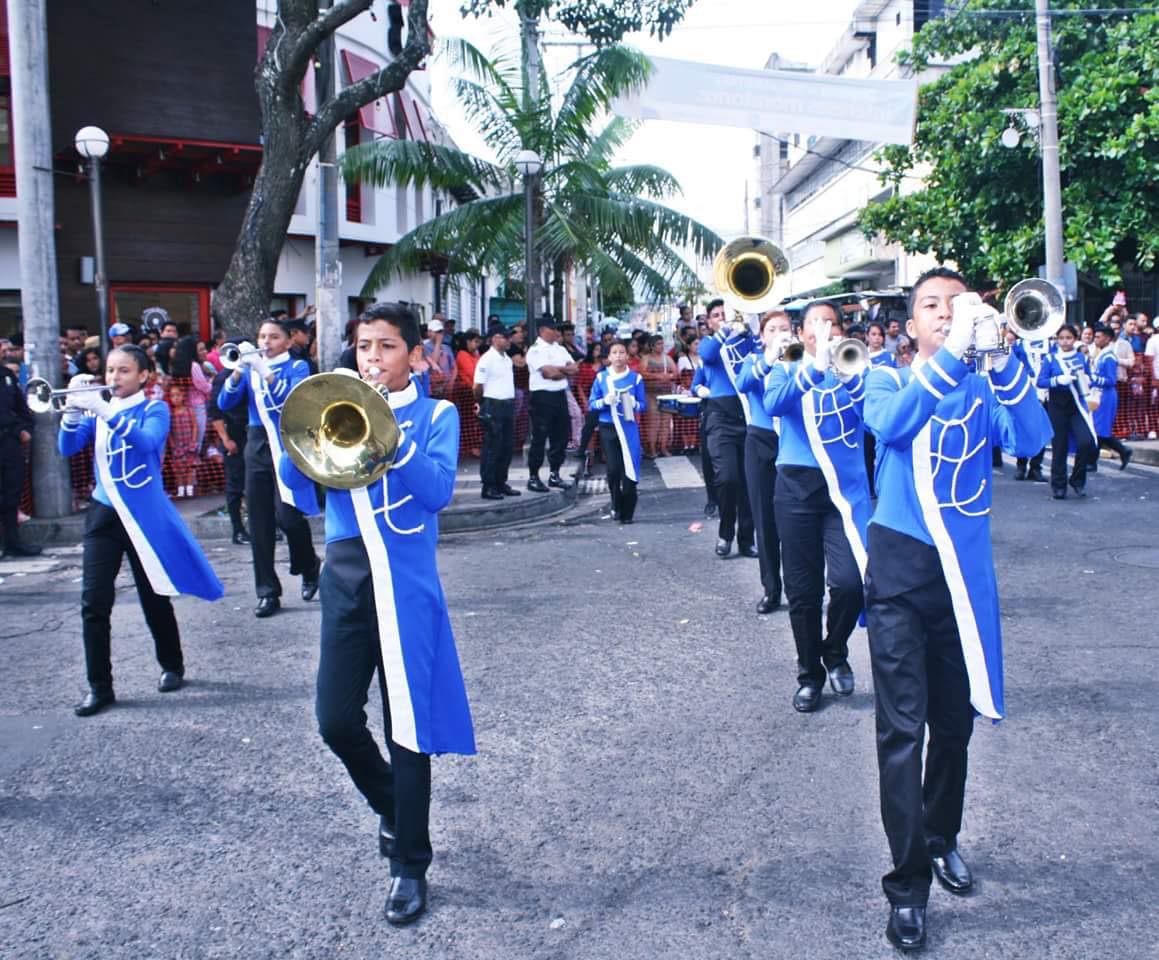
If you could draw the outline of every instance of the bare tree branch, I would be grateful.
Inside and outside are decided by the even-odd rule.
[[[384,68],[369,76],[346,87],[331,99],[320,105],[303,139],[304,155],[309,158],[318,151],[324,139],[346,118],[359,108],[387,94],[403,88],[410,73],[417,68],[430,51],[427,16],[428,0],[410,0],[407,28],[407,41],[400,55]]]

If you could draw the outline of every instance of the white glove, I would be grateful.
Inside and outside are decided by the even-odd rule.
[[[990,359],[991,371],[996,372],[1000,372],[1004,370],[1010,360],[1011,354],[999,352],[991,355]]]
[[[953,314],[949,332],[945,338],[944,347],[958,359],[962,358],[974,341],[975,324],[981,308],[986,309],[979,296],[971,291],[956,297],[953,302]]]
[[[815,352],[812,362],[813,368],[823,373],[829,369],[831,361],[831,331],[832,325],[831,321],[814,318],[810,325],[815,338]]]
[[[710,388],[702,384],[696,387],[696,395],[703,400],[709,398],[711,393]]]
[[[1075,382],[1075,378],[1069,371],[1065,371],[1056,377],[1056,382],[1061,386],[1068,386]]]
[[[91,412],[97,416],[107,419],[113,412],[110,403],[102,396],[100,391],[96,390],[70,395],[68,399],[68,405],[79,410]]]
[[[259,353],[255,352],[249,362],[249,366],[256,371],[257,371],[262,380],[267,380],[270,376],[272,372],[271,366],[266,358]]]

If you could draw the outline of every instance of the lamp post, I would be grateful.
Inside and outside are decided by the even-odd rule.
[[[100,347],[103,368],[108,350],[108,293],[105,267],[100,180],[101,159],[107,154],[109,147],[109,137],[105,131],[95,126],[86,126],[77,131],[74,141],[77,152],[89,161],[90,191],[94,238],[95,271],[94,282],[98,304]]]
[[[524,180],[525,208],[526,318],[528,346],[534,341],[536,332],[535,305],[537,290],[537,268],[534,241],[534,191],[536,179],[543,167],[542,159],[534,150],[524,149],[515,157],[515,164]]]

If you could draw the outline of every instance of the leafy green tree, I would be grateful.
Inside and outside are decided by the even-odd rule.
[[[1034,135],[1024,135],[1019,146],[1008,150],[999,140],[1009,121],[1002,108],[1039,108],[1034,13],[1018,0],[970,0],[959,14],[927,23],[900,59],[919,73],[937,59],[965,58],[920,93],[917,127],[913,147],[888,146],[879,153],[885,164],[884,182],[894,187],[893,196],[864,210],[860,222],[867,235],[879,234],[913,252],[928,252],[957,262],[971,279],[1010,282],[1032,274],[1045,259],[1039,150]],[[1132,262],[1143,270],[1154,270],[1159,244],[1159,18],[1152,11],[1122,16],[1055,16],[1053,22],[1057,77],[1065,258],[1110,285],[1120,281],[1122,267]],[[926,172],[924,189],[902,195],[904,179]],[[1062,0],[1054,9],[1079,9],[1074,0]],[[1009,9],[1009,15],[972,13]]]
[[[587,36],[592,43],[602,45],[619,42],[625,33],[640,31],[647,28],[651,34],[660,38],[666,37],[696,0],[463,0],[463,13],[488,16],[495,8],[513,7],[527,17],[551,16],[572,31]]]
[[[699,257],[711,256],[722,242],[713,231],[662,203],[680,190],[671,174],[653,165],[615,166],[612,158],[634,128],[621,118],[605,119],[607,104],[615,97],[642,85],[650,67],[644,57],[621,46],[607,46],[576,62],[565,93],[554,103],[549,83],[543,78],[533,96],[525,96],[526,73],[519,56],[489,61],[478,49],[462,41],[445,41],[440,49],[460,75],[454,84],[465,112],[497,159],[495,163],[449,147],[388,138],[348,150],[342,161],[343,176],[376,184],[415,185],[476,197],[422,224],[399,239],[373,268],[364,286],[368,294],[386,285],[394,275],[423,269],[433,254],[446,258],[448,278],[477,277],[492,271],[506,277],[524,262],[524,192],[513,160],[521,149],[533,149],[545,162],[537,181],[535,248],[558,279],[572,265],[599,281],[606,295],[630,296],[635,288],[654,301],[668,297],[674,286],[695,281],[695,270],[683,259],[686,252]]]

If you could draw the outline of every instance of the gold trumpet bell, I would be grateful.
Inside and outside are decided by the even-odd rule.
[[[300,471],[314,481],[330,488],[351,489],[365,487],[381,478],[393,462],[401,432],[384,390],[345,373],[322,373],[304,379],[291,391],[281,410],[280,433],[286,452]]]
[[[713,285],[730,308],[743,314],[759,314],[776,306],[784,297],[784,284],[789,272],[789,261],[784,252],[770,240],[757,236],[743,236],[730,241],[717,255],[713,264]]]

